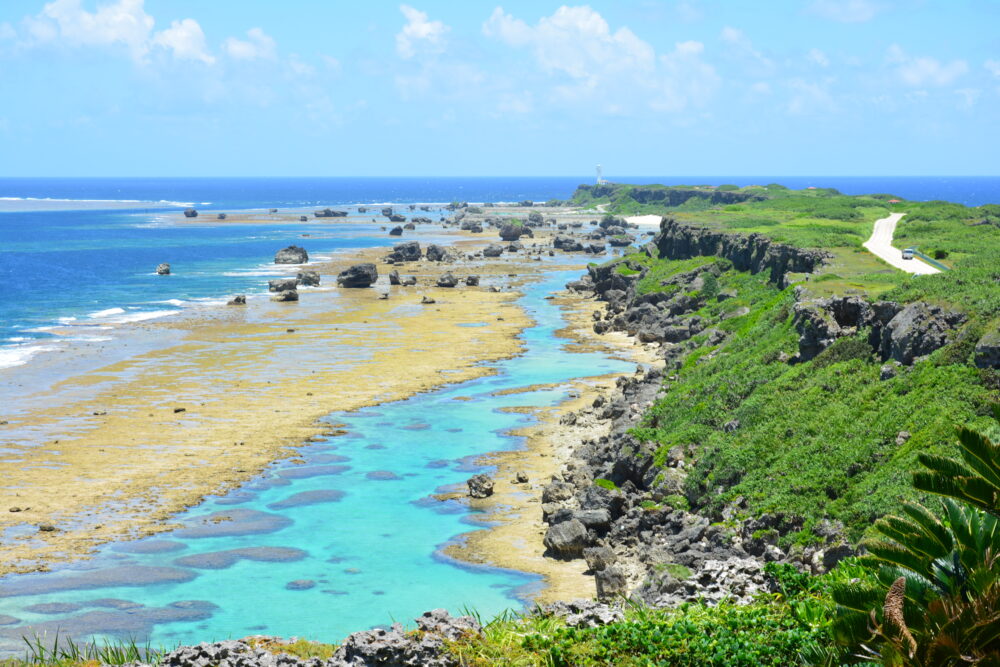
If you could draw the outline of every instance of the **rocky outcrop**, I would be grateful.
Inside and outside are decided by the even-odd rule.
[[[437,279],[436,286],[444,288],[452,288],[456,286],[460,280],[450,272],[446,272]]]
[[[429,244],[426,250],[426,259],[429,261],[433,261],[438,262],[448,260],[448,255],[447,251],[444,247],[434,244]]]
[[[296,278],[284,278],[269,281],[268,288],[270,292],[283,292],[292,290],[296,290],[299,282]]]
[[[467,480],[468,493],[470,497],[479,499],[486,498],[492,495],[494,491],[494,482],[488,475],[480,473]]]
[[[397,225],[390,230],[389,233],[390,236],[401,236],[403,233],[403,229],[402,227]]]
[[[313,271],[302,271],[297,274],[297,279],[299,284],[305,286],[319,286],[321,281],[320,275],[317,271]]]
[[[640,204],[658,204],[665,207],[674,207],[679,206],[692,199],[700,199],[715,205],[723,205],[764,200],[763,196],[753,193],[712,189],[678,188],[669,188],[661,186],[646,187],[642,186],[629,186],[626,191],[620,192],[622,186],[614,184],[600,184],[596,185],[579,185],[577,194],[585,193],[591,197],[598,198],[622,196]]]
[[[290,290],[280,291],[270,298],[272,301],[281,302],[296,302],[300,299],[297,290]]]
[[[397,286],[401,284],[399,272],[394,269],[388,273],[389,280],[390,286]]]
[[[501,226],[499,230],[499,235],[502,240],[507,242],[516,241],[523,236],[528,236],[532,238],[533,234],[530,228],[522,224],[506,223]]]
[[[324,208],[326,209],[314,211],[314,216],[317,218],[330,218],[345,217],[348,215],[348,211],[337,210],[333,210],[329,208]]]
[[[736,269],[756,273],[767,271],[772,282],[781,285],[787,272],[810,273],[831,256],[827,251],[813,249],[803,249],[779,243],[758,234],[745,235],[695,227],[683,224],[672,218],[666,217],[661,220],[660,231],[653,241],[658,257],[673,259],[686,259],[697,256],[719,256],[730,260]]]
[[[480,277],[474,274],[472,275],[468,275],[465,279],[465,284],[468,286],[478,286],[480,282]]]
[[[501,244],[491,243],[485,247],[482,252],[484,257],[491,258],[500,257],[504,251],[504,248]]]
[[[198,217],[198,211],[193,208],[185,209],[183,213],[186,218],[194,218]]]
[[[388,217],[389,221],[396,223],[401,223],[406,221],[406,216],[397,214],[393,214]]]
[[[386,262],[395,263],[413,261],[417,261],[421,259],[422,253],[419,242],[415,241],[408,241],[394,246],[392,252],[386,258]]]
[[[928,355],[948,343],[951,332],[966,320],[963,314],[922,302],[907,304],[887,325],[881,335],[881,350],[883,359],[893,359],[907,365],[911,364],[918,358]]]
[[[301,247],[292,245],[277,252],[275,256],[274,263],[279,264],[302,264],[307,263],[309,259],[307,251]]]
[[[369,287],[376,282],[378,277],[377,270],[374,264],[370,263],[364,263],[351,266],[337,276],[337,282],[339,286],[347,288],[364,288]]]
[[[236,295],[231,300],[227,302],[227,305],[246,305],[246,295]]]
[[[583,250],[583,245],[576,239],[572,237],[563,235],[557,235],[553,241],[553,246],[566,252],[577,252]]]
[[[975,347],[974,360],[977,367],[982,368],[1000,368],[1000,330],[994,330],[982,336]]]
[[[169,275],[171,272],[171,268],[169,263],[161,263],[157,265],[155,270],[157,275]]]

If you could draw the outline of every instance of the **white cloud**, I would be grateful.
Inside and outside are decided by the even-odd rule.
[[[814,0],[809,7],[809,11],[823,18],[840,22],[851,23],[858,23],[870,21],[882,10],[882,6],[870,0]]]
[[[45,5],[39,14],[26,20],[29,32],[35,40],[43,42],[59,40],[72,46],[104,46],[121,45],[127,48],[132,58],[138,61],[144,59],[150,48],[150,38],[155,20],[143,10],[144,0],[120,0],[100,6],[95,12],[89,12],[82,8],[80,0],[55,0]]]
[[[17,34],[13,27],[10,23],[4,22],[0,24],[0,40],[12,40],[16,38]]]
[[[984,62],[984,67],[995,77],[1000,78],[1000,60],[988,60]]]
[[[126,49],[133,60],[140,64],[146,64],[152,51],[157,48],[166,49],[175,59],[199,61],[211,65],[215,60],[206,47],[204,34],[198,22],[189,18],[173,21],[168,29],[154,33],[155,18],[146,13],[143,0],[117,0],[98,5],[94,12],[87,11],[80,0],[54,0],[44,5],[39,14],[25,18],[23,22],[26,31],[27,43],[36,45],[57,43],[75,47],[121,47]]]
[[[946,63],[942,62],[930,57],[916,57],[908,55],[899,45],[892,45],[889,49],[888,54],[889,62],[894,65],[897,75],[903,83],[914,87],[927,86],[944,86],[950,84],[968,71],[967,63],[963,60],[956,60]]]
[[[660,56],[661,75],[658,79],[658,93],[649,105],[656,110],[678,112],[692,106],[701,106],[707,103],[718,87],[719,79],[713,67],[701,60],[704,49],[702,42],[688,41],[676,44],[672,52]]]
[[[539,65],[545,72],[561,72],[579,80],[596,78],[610,70],[650,70],[655,64],[654,49],[627,28],[621,28],[613,33],[601,15],[588,7],[573,7],[561,6],[552,16],[543,17],[535,27],[504,13],[503,8],[497,7],[482,29],[485,35],[495,37],[513,47],[530,46]]]
[[[824,68],[830,66],[830,61],[824,52],[816,48],[812,48],[807,55],[808,60]]]
[[[797,79],[790,80],[787,84],[791,94],[787,107],[788,114],[800,115],[834,110],[834,102],[826,87],[820,82]]]
[[[189,18],[178,21],[172,21],[171,27],[157,33],[153,40],[153,44],[169,49],[177,59],[199,61],[209,65],[214,64],[215,58],[207,51],[205,36],[200,26],[195,20]]]
[[[230,58],[237,60],[247,60],[274,59],[276,55],[276,42],[258,26],[247,31],[248,40],[242,40],[231,37],[225,40],[223,44],[223,49]]]
[[[774,63],[760,51],[756,49],[751,41],[742,30],[727,25],[721,32],[721,39],[729,45],[729,55],[736,60],[745,68],[757,75],[769,75],[773,73]]]
[[[407,5],[401,5],[400,10],[408,22],[396,36],[396,50],[400,57],[407,59],[414,57],[421,50],[429,52],[440,52],[444,45],[444,35],[451,29],[440,21],[430,21],[427,14]]]

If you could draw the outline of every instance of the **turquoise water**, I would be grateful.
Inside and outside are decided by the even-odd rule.
[[[533,575],[454,563],[440,552],[454,536],[474,528],[464,505],[430,498],[435,492],[464,487],[465,480],[478,470],[472,463],[477,455],[521,445],[508,431],[522,426],[530,417],[501,410],[515,406],[553,405],[565,398],[568,386],[498,397],[496,391],[628,370],[633,366],[595,353],[568,353],[553,332],[565,324],[558,310],[543,299],[578,273],[556,270],[526,289],[521,301],[538,323],[523,333],[527,351],[521,356],[495,364],[497,374],[363,411],[330,415],[330,422],[346,424],[347,433],[303,448],[304,466],[278,461],[266,474],[225,497],[211,499],[179,518],[186,528],[135,543],[104,548],[97,558],[49,573],[7,578],[0,590],[0,614],[18,619],[0,628],[0,646],[11,647],[20,634],[61,631],[80,638],[133,636],[166,646],[261,633],[336,641],[352,631],[395,621],[407,621],[427,609],[443,606],[456,613],[473,606],[485,617],[523,604],[522,596],[540,582]],[[237,520],[218,523],[204,520],[219,512]]]

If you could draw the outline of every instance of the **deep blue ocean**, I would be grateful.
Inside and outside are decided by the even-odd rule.
[[[8,577],[0,588],[0,654],[17,649],[21,632],[63,632],[75,637],[136,637],[163,646],[260,633],[338,640],[346,633],[393,620],[408,620],[428,608],[474,606],[487,618],[505,608],[523,606],[523,592],[539,584],[536,576],[452,563],[440,548],[470,527],[465,506],[428,500],[432,493],[461,486],[474,470],[475,456],[520,445],[508,432],[531,419],[510,407],[553,405],[566,397],[568,379],[631,370],[631,365],[596,353],[570,353],[554,333],[565,324],[558,309],[544,298],[577,274],[557,268],[562,256],[543,280],[526,288],[520,302],[537,324],[524,331],[525,354],[494,365],[497,374],[355,413],[330,415],[349,433],[302,448],[305,467],[278,461],[259,478],[225,496],[211,498],[177,518],[187,528],[130,544],[104,546],[95,559],[59,568],[53,573]],[[0,179],[0,198],[141,201],[134,209],[0,212],[0,373],[17,375],[20,365],[76,339],[98,339],[118,323],[168,316],[192,305],[216,303],[235,293],[266,292],[266,280],[283,270],[273,264],[274,251],[291,243],[307,243],[313,259],[393,242],[368,215],[357,215],[358,204],[567,199],[584,177],[559,178],[441,179]],[[618,179],[639,182],[738,184],[780,182],[792,187],[835,187],[846,193],[884,192],[912,199],[946,199],[971,205],[1000,202],[1000,178],[704,178]],[[188,204],[204,210],[348,208],[354,215],[344,223],[214,224],[206,215],[194,222],[177,222],[177,212]],[[229,532],[202,530],[204,516],[221,511],[240,517]],[[156,264],[171,262],[173,276],[155,276]],[[500,390],[545,385],[545,390],[507,394]]]
[[[46,199],[136,202],[135,209],[15,212],[0,212],[0,279],[8,288],[0,291],[0,368],[25,362],[41,348],[66,337],[65,329],[53,330],[52,326],[93,324],[99,326],[166,315],[187,305],[208,302],[236,294],[263,290],[275,250],[310,234],[310,248],[320,257],[355,247],[386,245],[390,240],[371,224],[341,224],[317,233],[317,225],[212,225],[209,221],[175,224],[178,209],[193,205],[203,212],[277,208],[290,209],[381,203],[544,200],[569,197],[579,183],[593,180],[582,176],[531,178],[1,178],[0,199],[14,204]],[[711,177],[618,178],[620,182],[707,183],[782,183],[795,189],[810,186],[835,187],[848,194],[883,192],[917,200],[943,199],[971,205],[1000,202],[1000,177]],[[175,274],[164,280],[154,275],[153,268],[161,262],[171,263]],[[81,335],[92,338],[101,331],[79,329]]]

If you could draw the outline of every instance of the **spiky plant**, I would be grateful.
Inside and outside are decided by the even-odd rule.
[[[861,561],[869,566],[872,577],[833,587],[833,596],[839,607],[834,628],[838,641],[851,647],[853,658],[859,661],[879,661],[886,665],[1000,665],[1000,450],[986,435],[960,427],[959,443],[964,463],[942,457],[923,456],[919,459],[931,471],[915,473],[915,487],[944,496],[940,517],[918,503],[904,503],[901,516],[886,516],[874,528],[883,538],[866,543],[869,554]],[[1000,408],[993,411],[1000,422]]]

